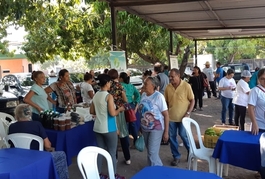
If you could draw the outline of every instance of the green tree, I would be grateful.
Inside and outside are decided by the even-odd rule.
[[[255,39],[240,39],[236,40],[215,40],[207,41],[206,48],[205,46],[205,51],[208,53],[212,53],[216,59],[217,59],[224,63],[232,63],[240,59],[245,59],[256,58],[257,52],[258,54],[257,45],[257,40]]]
[[[98,54],[100,50],[108,51],[111,50],[111,30],[110,11],[108,3],[96,1],[88,2],[86,7],[78,7],[79,0],[58,0],[56,4],[52,4],[48,1],[31,1],[27,0],[15,1],[4,0],[4,3],[0,4],[0,20],[5,24],[11,23],[17,25],[24,26],[28,33],[26,42],[22,48],[30,61],[35,62],[39,61],[42,63],[48,60],[53,60],[55,56],[59,56],[64,59],[71,60],[75,60],[84,57],[90,62],[91,57]],[[159,26],[144,20],[136,16],[123,11],[117,11],[117,50],[121,49],[126,51],[126,56],[130,59],[136,54],[148,63],[154,63],[158,61],[163,63],[167,63],[169,54],[169,32],[165,29]],[[186,44],[191,42],[176,34],[174,43],[177,55]],[[96,56],[91,62],[96,59]]]

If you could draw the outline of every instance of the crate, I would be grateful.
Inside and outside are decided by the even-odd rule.
[[[204,135],[204,142],[203,142],[205,147],[210,148],[215,148],[215,146],[220,136],[214,136]],[[230,130],[239,130],[239,127],[238,126],[224,125],[214,125],[213,128],[217,134],[221,132],[221,131]]]
[[[214,136],[204,135],[204,146],[208,148],[214,148],[218,140],[219,136]]]
[[[221,131],[230,130],[239,130],[239,126],[225,125],[214,125],[213,128],[214,129],[216,133],[220,133]]]

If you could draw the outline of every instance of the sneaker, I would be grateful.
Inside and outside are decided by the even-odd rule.
[[[181,148],[184,144],[181,142],[180,144],[179,142],[179,145]]]
[[[178,166],[179,162],[180,164],[180,159],[175,158],[171,163],[172,166]]]
[[[195,112],[197,109],[195,108],[191,111]]]
[[[124,162],[128,165],[132,164],[131,163],[131,162],[132,161],[128,160]]]
[[[202,107],[201,109],[200,107],[199,111],[203,111]]]

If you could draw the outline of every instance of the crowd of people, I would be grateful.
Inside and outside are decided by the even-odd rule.
[[[264,113],[265,109],[265,68],[261,69],[257,72],[253,87],[248,84],[251,79],[251,74],[248,70],[244,70],[241,75],[241,79],[237,84],[233,78],[234,74],[234,69],[228,69],[225,75],[219,61],[216,65],[217,69],[215,73],[209,62],[206,62],[203,71],[198,66],[194,66],[193,73],[188,82],[182,80],[181,75],[179,70],[174,68],[169,70],[157,62],[154,66],[154,72],[147,70],[142,74],[143,86],[139,92],[130,82],[130,76],[125,72],[118,73],[117,69],[105,69],[103,74],[98,75],[96,79],[93,70],[84,74],[84,81],[76,86],[81,92],[83,102],[90,106],[90,113],[95,116],[94,130],[98,147],[105,149],[110,153],[113,163],[115,174],[117,163],[117,147],[119,138],[123,153],[125,164],[130,165],[132,161],[130,153],[130,148],[129,136],[131,133],[134,145],[139,135],[143,135],[147,152],[147,165],[152,166],[159,166],[163,165],[159,155],[160,145],[161,141],[167,143],[169,140],[172,156],[171,166],[177,166],[180,161],[181,155],[178,150],[179,144],[177,138],[179,134],[189,155],[190,147],[185,129],[184,128],[182,122],[183,117],[188,117],[197,110],[197,102],[201,112],[203,109],[203,98],[205,90],[208,98],[213,96],[217,99],[221,99],[222,108],[220,112],[221,123],[226,125],[226,113],[229,112],[229,125],[238,125],[242,131],[244,127],[247,106],[252,124],[252,133],[256,134],[261,131],[265,131]],[[24,99],[25,104],[18,106],[15,113],[18,123],[10,125],[9,133],[26,132],[43,137],[45,150],[49,151],[53,151],[51,144],[41,124],[40,113],[49,109],[48,100],[55,106],[56,111],[63,113],[68,105],[73,105],[77,103],[76,94],[76,90],[70,79],[69,73],[66,69],[62,69],[58,74],[58,80],[44,89],[42,86],[45,80],[45,74],[41,71],[33,71],[32,78],[35,82]],[[134,122],[126,122],[125,111],[124,104],[129,104],[136,114],[137,120]],[[98,161],[99,171],[101,171],[101,156]],[[56,99],[51,98],[50,93],[55,93]]]

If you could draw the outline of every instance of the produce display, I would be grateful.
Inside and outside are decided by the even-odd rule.
[[[205,132],[204,135],[215,136],[221,136],[223,134],[224,130],[222,130],[212,127],[208,128]]]

